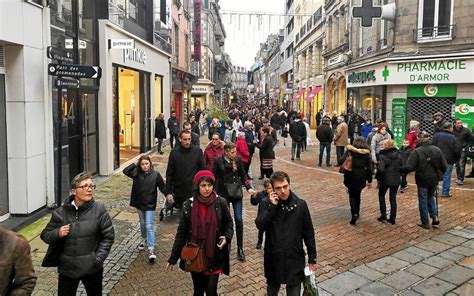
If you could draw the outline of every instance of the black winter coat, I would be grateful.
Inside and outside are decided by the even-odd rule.
[[[209,126],[208,137],[209,140],[211,140],[214,133],[218,133],[221,139],[222,139],[222,134],[220,133],[221,127],[219,126]]]
[[[471,133],[468,129],[463,126],[459,130],[455,128],[454,127],[453,134],[455,136],[459,143],[461,147],[462,148],[466,147],[468,142],[469,142],[471,137]]]
[[[306,128],[304,124],[301,120],[296,120],[290,125],[289,134],[293,141],[297,142],[301,142],[305,141],[307,136],[306,133]]]
[[[326,124],[322,124],[317,127],[316,135],[321,144],[331,144],[333,140],[334,136],[334,133],[330,126]]]
[[[444,156],[439,148],[430,144],[419,144],[418,148],[411,154],[407,161],[406,165],[403,171],[407,173],[415,170],[415,180],[417,185],[426,188],[431,188],[438,185],[438,175],[437,170],[439,170],[441,174],[444,174],[448,165]]]
[[[264,269],[265,277],[273,283],[293,285],[301,283],[304,279],[305,257],[305,252],[303,248],[303,241],[306,247],[308,258],[308,263],[315,264],[317,256],[315,234],[311,217],[308,207],[305,201],[299,198],[291,191],[287,201],[282,201],[277,205],[271,204],[268,199],[264,200],[259,204],[258,213],[255,222],[258,229],[264,231],[266,236],[264,250]]]
[[[260,158],[263,159],[272,159],[274,155],[273,146],[273,141],[271,136],[270,135],[266,137],[261,144],[256,143],[256,147],[259,148],[260,152]]]
[[[341,159],[342,164],[348,156],[352,154],[352,171],[346,172],[344,175],[344,185],[349,188],[362,189],[365,187],[367,182],[370,183],[372,182],[372,175],[373,171],[372,162],[369,150],[357,148],[351,145],[347,145],[347,150]]]
[[[408,148],[402,147],[399,150],[399,151],[401,159],[402,167],[403,168],[405,166],[408,159],[411,154],[414,150],[411,146],[406,147]]]
[[[155,138],[161,139],[165,139],[166,137],[166,129],[164,120],[158,119],[159,118],[155,119]]]
[[[179,145],[171,151],[168,161],[168,164],[166,172],[166,192],[171,193],[171,192],[177,197],[182,198],[187,198],[192,195],[193,180],[194,176],[198,171],[207,169],[205,163],[202,150],[198,147],[193,145],[187,149]]]
[[[131,192],[130,206],[134,207],[142,211],[155,211],[157,203],[157,186],[164,195],[169,194],[166,192],[165,183],[162,177],[159,172],[153,170],[147,173],[140,172],[138,173],[134,172],[137,167],[135,163],[133,163],[127,167],[122,171],[125,175],[133,179],[132,191]]]
[[[446,160],[449,165],[456,163],[459,159],[461,154],[461,147],[459,142],[453,134],[449,132],[445,131],[442,131],[435,133],[432,139],[432,145],[439,147],[445,156]]]
[[[175,117],[170,117],[168,120],[167,126],[170,132],[170,135],[178,135],[180,132],[180,125],[179,120]]]
[[[200,131],[199,124],[197,121],[194,121],[191,125],[191,131],[197,134],[198,135],[200,135]]]
[[[236,157],[237,169],[236,173],[233,171],[232,164],[225,159],[224,156],[221,156],[216,159],[214,163],[213,172],[214,176],[216,176],[216,180],[215,184],[216,188],[215,190],[219,196],[226,198],[230,197],[229,196],[225,184],[226,183],[239,183],[243,186],[245,186],[247,190],[251,189],[249,180],[247,175],[245,172],[242,161],[239,157]]]
[[[263,200],[268,199],[269,194],[265,191],[267,190],[262,190],[264,191],[256,192],[258,193],[254,196],[251,196],[250,200],[251,204],[256,206],[257,205]]]
[[[111,249],[115,236],[112,221],[104,205],[93,200],[82,205],[76,210],[75,206],[70,203],[75,199],[72,195],[65,204],[53,211],[51,219],[41,234],[41,239],[49,245],[60,243],[62,245],[59,257],[58,273],[60,275],[76,279],[96,273],[103,268],[103,264]],[[59,228],[67,224],[71,225],[69,235],[62,238],[59,237]]]
[[[276,114],[274,115],[270,118],[270,124],[273,128],[277,130],[281,129],[281,120],[279,115]]]
[[[223,269],[225,275],[229,275],[230,270],[229,257],[229,253],[230,243],[234,233],[233,226],[233,222],[226,199],[219,197],[213,206],[217,214],[216,242],[218,242],[220,236],[226,236],[227,244],[221,249],[215,247],[215,255],[213,259],[208,261],[208,267],[211,272],[218,269]],[[183,204],[183,209],[180,214],[180,219],[170,257],[167,262],[173,265],[180,259],[181,250],[186,244],[191,241],[192,233],[192,221],[191,216],[193,203],[193,199],[188,199]],[[184,263],[181,259],[180,262],[179,267],[184,271]]]
[[[395,148],[384,150],[380,150],[380,157],[379,161],[378,170],[383,176],[382,180],[381,180],[383,184],[390,187],[399,186],[401,182],[401,173],[402,163],[399,151]]]

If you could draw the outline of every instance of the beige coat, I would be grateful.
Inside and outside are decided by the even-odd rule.
[[[348,125],[344,122],[342,122],[338,124],[334,135],[334,140],[335,146],[346,146],[349,144],[348,141]]]

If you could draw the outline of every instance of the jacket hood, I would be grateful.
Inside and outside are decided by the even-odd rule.
[[[370,154],[370,150],[363,148],[357,148],[351,145],[347,145],[347,150],[349,150],[349,151],[361,154]]]
[[[380,154],[382,154],[389,158],[390,159],[396,159],[398,156],[398,150],[395,148],[391,148],[389,149],[384,149],[380,151]]]

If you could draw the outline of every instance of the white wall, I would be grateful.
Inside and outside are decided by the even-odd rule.
[[[7,123],[8,163],[8,173],[10,214],[28,214],[46,205],[47,199],[54,200],[54,180],[48,172],[53,171],[54,159],[53,161],[52,132],[45,127],[51,127],[52,117],[52,111],[48,94],[48,84],[46,69],[47,62],[45,45],[49,35],[49,14],[48,9],[43,9],[20,0],[1,0],[0,5],[0,11],[9,11],[1,15],[0,22],[0,41],[8,41],[9,45],[4,45],[6,66],[6,101]]]

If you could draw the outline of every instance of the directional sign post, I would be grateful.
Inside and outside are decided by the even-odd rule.
[[[56,87],[61,88],[79,88],[80,86],[80,80],[76,79],[64,79],[58,78],[56,81]]]
[[[380,18],[382,15],[382,8],[373,5],[373,0],[362,0],[362,6],[360,7],[353,7],[352,16],[355,18],[360,18],[362,27],[371,27],[373,22],[374,17],[375,18]]]
[[[48,46],[47,49],[47,54],[48,58],[56,60],[60,62],[65,62],[72,63],[74,62],[73,58],[73,54],[72,52],[50,46]]]
[[[48,66],[48,74],[50,75],[63,77],[86,78],[101,79],[101,68],[97,66],[90,66],[70,64],[62,64],[50,63]]]

